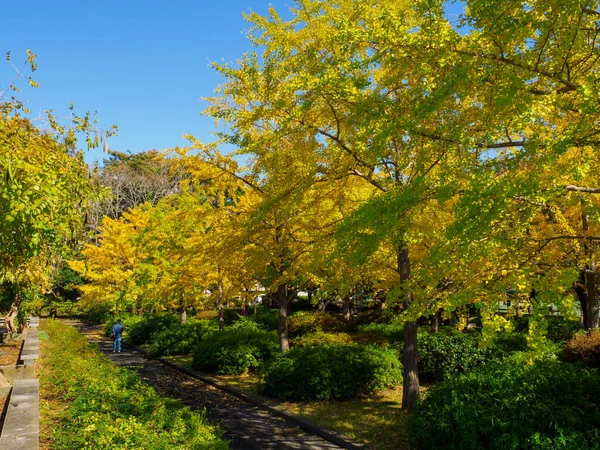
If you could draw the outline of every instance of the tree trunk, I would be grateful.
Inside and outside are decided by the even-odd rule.
[[[440,313],[439,311],[440,310],[436,311],[432,317],[431,324],[431,330],[433,333],[437,333],[439,330],[439,319]]]
[[[253,308],[254,310],[254,316],[258,315],[257,314],[257,305],[258,301],[256,297],[254,300]]]
[[[403,358],[403,388],[402,409],[405,411],[411,411],[416,401],[419,397],[420,386],[419,385],[418,373],[417,334],[418,327],[416,321],[405,322],[404,329]],[[405,285],[411,277],[409,251],[408,247],[405,243],[401,243],[397,249],[397,260],[401,283]],[[407,309],[412,301],[412,295],[409,288],[405,293],[404,308]]]
[[[598,295],[599,297],[598,287],[599,273],[588,269],[585,273],[585,280],[587,295],[584,318],[584,328],[588,331],[599,327],[599,306]],[[582,311],[584,309],[582,304]]]
[[[343,314],[344,318],[348,321],[350,321],[351,316],[350,312],[351,298],[352,296],[349,294],[343,298]]]
[[[414,404],[419,397],[420,385],[419,387],[418,370],[417,337],[417,322],[412,321],[405,323],[404,328],[403,363],[404,368],[403,371],[404,381],[403,385],[402,410],[409,411],[413,408]]]
[[[289,341],[287,320],[288,312],[288,299],[285,285],[282,284],[278,286],[276,294],[279,308],[279,322],[278,331],[280,343],[280,351],[285,352],[289,350]]]
[[[9,333],[17,333],[18,331],[14,321],[18,314],[19,310],[21,304],[23,299],[18,290],[16,289],[14,301],[11,305],[9,312],[5,318],[5,322],[7,329]]]
[[[181,323],[184,324],[187,322],[187,309],[184,307],[183,306],[181,313]]]
[[[223,289],[223,285],[222,280],[220,276],[221,272],[221,267],[222,266],[218,265],[218,272],[219,276],[218,283],[218,299],[217,303],[218,315],[219,331],[224,331],[224,324],[223,303],[223,296],[224,298]]]

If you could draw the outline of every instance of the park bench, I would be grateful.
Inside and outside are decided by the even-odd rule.
[[[37,379],[25,379],[23,380],[15,380],[12,387],[8,404],[6,407],[6,414],[0,437],[0,449],[21,450],[37,450],[39,447],[39,383]]]

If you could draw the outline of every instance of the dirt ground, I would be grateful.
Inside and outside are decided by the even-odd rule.
[[[19,355],[23,342],[24,341],[13,341],[6,344],[0,344],[0,366],[5,365],[16,365],[18,360]]]

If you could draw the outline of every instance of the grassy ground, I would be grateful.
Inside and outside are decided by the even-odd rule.
[[[211,375],[211,377],[248,395],[259,398],[263,402],[292,414],[304,417],[329,429],[340,432],[357,441],[364,442],[375,450],[409,450],[410,446],[405,424],[406,416],[401,410],[402,389],[398,388],[381,392],[351,400],[341,401],[320,401],[300,403],[278,401],[271,398],[260,396],[261,378],[253,373],[239,376]],[[188,356],[165,357],[174,363],[190,367],[192,358]]]
[[[192,411],[175,400],[159,396],[153,388],[143,384],[136,374],[124,368],[117,367],[100,352],[97,346],[88,344],[86,338],[73,328],[54,320],[42,321],[42,327],[47,333],[48,338],[40,340],[40,356],[36,365],[40,386],[40,447],[59,450],[104,449],[134,450],[201,449],[223,450],[229,447],[220,437],[220,431],[208,423],[202,413]]]

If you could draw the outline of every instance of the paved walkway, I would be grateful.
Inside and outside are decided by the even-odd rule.
[[[143,353],[124,346],[122,353],[113,353],[112,342],[99,334],[97,327],[86,327],[76,322],[66,322],[76,327],[87,336],[89,341],[97,343],[106,356],[117,365],[132,367],[137,371],[144,382],[156,388],[162,395],[177,399],[191,408],[197,410],[206,410],[206,415],[210,422],[218,425],[224,430],[225,438],[229,440],[231,450],[297,449],[316,450],[341,448],[315,435],[305,432],[282,418],[274,416],[268,412],[227,394],[192,377],[157,361],[146,357]]]

